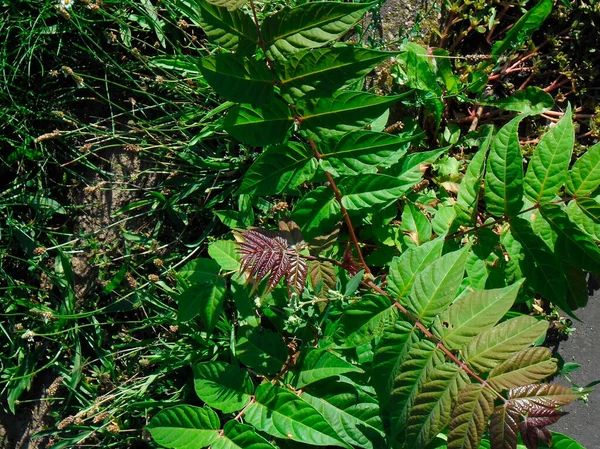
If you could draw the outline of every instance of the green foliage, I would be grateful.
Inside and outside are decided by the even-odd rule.
[[[20,106],[10,106],[1,144],[10,143],[11,153],[3,162],[14,178],[0,196],[0,274],[6,311],[0,326],[10,340],[2,343],[3,388],[9,409],[15,412],[38,372],[55,369],[68,392],[54,402],[73,416],[56,424],[57,448],[83,445],[84,438],[104,438],[107,447],[136,445],[143,421],[155,444],[170,448],[265,449],[298,445],[379,448],[505,448],[550,446],[551,435],[546,427],[562,417],[561,407],[588,393],[543,382],[556,373],[558,362],[542,344],[548,328],[547,319],[528,315],[548,301],[572,315],[587,301],[585,272],[600,272],[599,145],[585,150],[575,145],[577,107],[556,113],[554,98],[541,88],[523,85],[511,95],[497,96],[489,87],[549,14],[553,2],[543,0],[532,8],[492,48],[492,58],[463,71],[447,51],[404,41],[393,52],[365,47],[359,42],[336,43],[381,2],[247,2],[243,0],[175,0],[112,5],[101,11],[103,29],[119,28],[107,45],[97,35],[86,37],[88,18],[74,8],[70,19],[36,32],[60,48],[80,40],[91,49],[85,63],[96,71],[77,74],[83,67],[62,70],[75,85],[44,96],[61,115],[39,118],[61,126],[62,146],[52,146],[32,131],[34,119],[14,125]],[[111,202],[102,196],[86,200],[79,213],[73,186],[90,181],[76,171],[94,173],[94,193],[120,185],[141,195],[121,202],[99,231],[89,232],[84,218],[92,204]],[[93,124],[85,107],[69,109],[68,97],[100,103],[107,121]],[[83,253],[102,283],[88,294],[79,288]],[[139,164],[136,173],[111,173],[128,158],[113,160],[111,148],[125,146]],[[6,49],[5,77],[25,68],[21,45],[14,53]],[[554,448],[580,447],[568,437],[554,435]],[[522,145],[520,136],[534,124],[540,137]],[[390,84],[386,91],[370,73],[376,66]],[[48,51],[27,61],[34,65],[57,57]],[[147,171],[157,186],[137,185]],[[467,105],[479,113],[454,119]],[[546,130],[541,125],[547,117],[558,123]],[[506,124],[508,111],[521,113]],[[88,153],[73,150],[84,142]],[[499,124],[481,126],[479,119]]]
[[[421,152],[422,133],[417,126],[396,136],[382,131],[376,120],[397,102],[421,101],[429,111],[442,111],[444,86],[455,92],[464,89],[438,51],[439,65],[435,65],[421,46],[406,43],[397,54],[348,45],[329,45],[352,27],[371,4],[318,2],[283,8],[257,23],[262,38],[253,42],[264,51],[253,57],[224,53],[199,60],[205,80],[224,98],[235,102],[225,117],[222,128],[242,144],[263,148],[245,173],[236,194],[250,195],[254,200],[272,195],[291,195],[295,222],[280,221],[278,231],[253,228],[235,231],[241,257],[240,271],[251,283],[261,327],[230,325],[236,336],[234,358],[241,368],[216,361],[194,367],[197,394],[207,405],[223,410],[223,436],[230,428],[243,426],[250,435],[248,445],[259,444],[257,433],[318,446],[424,448],[442,432],[447,435],[447,448],[516,448],[518,433],[529,448],[537,447],[537,438],[548,441],[546,426],[562,415],[558,408],[580,397],[584,393],[548,384],[537,384],[556,372],[557,363],[548,349],[536,346],[546,333],[548,322],[523,315],[507,317],[516,302],[540,294],[572,314],[577,301],[567,300],[566,270],[600,271],[600,254],[595,243],[596,203],[592,197],[596,147],[589,150],[569,173],[574,143],[574,130],[570,106],[555,127],[544,134],[532,154],[523,153],[518,128],[525,116],[543,113],[554,106],[553,98],[538,88],[528,88],[505,100],[482,100],[480,104],[523,113],[498,130],[488,127],[473,139],[476,152],[468,163],[449,150],[460,140],[460,129],[448,127],[443,137],[450,147]],[[409,89],[385,97],[359,90],[360,82],[374,66],[395,56],[399,84]],[[552,3],[543,1],[527,13],[494,48],[491,55],[499,57],[540,26]],[[230,242],[213,242],[208,252],[224,270],[238,270]],[[367,260],[382,259],[383,272],[373,272],[365,263],[359,236],[380,245]],[[418,186],[432,163],[436,174],[428,178],[441,187],[429,189]],[[218,15],[226,24],[234,21],[233,13],[220,8]],[[215,303],[210,295],[198,307],[198,313]],[[251,425],[242,425],[227,415],[242,410],[236,418]],[[248,372],[267,377],[248,382]],[[332,232],[340,220],[346,232]],[[185,302],[180,301],[179,314],[187,315]],[[434,114],[436,127],[443,116]]]

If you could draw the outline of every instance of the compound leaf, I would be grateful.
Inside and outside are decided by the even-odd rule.
[[[311,131],[320,136],[326,135],[330,136],[336,134],[331,132],[346,132],[363,128],[386,111],[394,104],[407,95],[383,96],[363,92],[341,91],[329,97],[322,97],[314,99],[304,98],[296,103],[296,110],[301,118],[301,130]]]

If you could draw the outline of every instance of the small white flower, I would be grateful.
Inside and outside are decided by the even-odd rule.
[[[60,6],[66,9],[67,9],[71,8],[74,2],[72,1],[74,0],[60,0]]]
[[[27,340],[30,342],[32,342],[34,341],[35,333],[29,329],[25,331],[21,336],[22,339]]]

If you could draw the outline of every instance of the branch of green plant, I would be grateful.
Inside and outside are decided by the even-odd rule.
[[[339,205],[351,239],[358,256],[359,261],[364,269],[366,274],[371,275],[371,272],[364,258],[351,220],[347,211],[342,202],[342,195],[330,172],[325,171],[325,173]],[[322,156],[318,150],[316,145],[313,139],[308,139],[316,159],[318,160],[322,159]]]

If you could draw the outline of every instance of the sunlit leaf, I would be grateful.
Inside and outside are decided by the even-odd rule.
[[[357,3],[319,2],[301,4],[296,8],[284,7],[276,13],[265,18],[261,26],[262,35],[267,49],[267,55],[274,59],[284,60],[291,54],[305,49],[321,47],[343,35],[353,27],[369,8],[373,7],[373,3]]]
[[[522,284],[522,280],[506,288],[475,291],[461,296],[446,310],[437,317],[433,327],[434,332],[441,338],[445,345],[451,349],[457,349],[466,344],[483,331],[492,327],[501,319],[512,306]]]
[[[545,334],[548,328],[548,322],[528,316],[521,316],[501,323],[495,327],[483,332],[469,342],[462,350],[463,358],[472,368],[481,373],[487,372],[516,353],[528,347]]]
[[[321,414],[312,406],[290,391],[266,382],[258,387],[255,394],[255,402],[250,404],[246,409],[244,417],[247,422],[259,430],[276,437],[289,439],[311,445],[322,446],[336,446],[350,448],[348,444],[340,440],[337,434]]]
[[[225,279],[221,277],[209,283],[202,283],[193,285],[187,289],[177,298],[178,304],[178,321],[185,322],[193,319],[196,315],[200,315],[200,318],[207,332],[211,332],[214,329],[223,310],[223,304],[226,290]]]
[[[524,181],[524,192],[528,199],[535,203],[541,203],[551,201],[565,182],[573,148],[575,136],[570,105],[560,121],[543,136],[537,146],[529,163]]]
[[[152,418],[146,428],[158,444],[171,449],[195,449],[208,446],[215,442],[219,435],[219,431],[220,425],[218,415],[208,407],[203,408],[185,405],[181,405],[160,411],[157,415]]]
[[[266,440],[261,436],[257,434],[253,427],[238,422],[234,420],[230,420],[224,425],[222,434],[219,434],[219,438],[212,443],[211,448],[214,449],[274,449],[274,447]]]
[[[485,177],[485,187],[484,196],[488,211],[495,216],[514,216],[520,211],[523,203],[522,199],[523,193],[523,160],[518,135],[518,128],[523,116],[518,116],[505,125],[498,133],[494,139],[487,161],[487,167]]]
[[[309,348],[300,354],[296,363],[295,369],[291,376],[290,384],[299,389],[318,381],[328,378],[351,372],[363,372],[363,370],[327,350],[313,348]]]
[[[519,415],[518,411],[509,403],[505,403],[505,404],[497,406],[492,414],[490,422],[490,439],[494,448],[501,449],[515,449],[517,445]]]
[[[522,350],[494,368],[489,374],[488,381],[494,388],[501,389],[506,389],[534,383],[554,374],[557,368],[557,360],[552,357],[552,350],[544,347],[535,347]]]
[[[355,347],[365,343],[380,335],[385,327],[392,323],[396,315],[396,308],[391,305],[389,300],[385,297],[380,295],[365,295],[361,300],[356,302],[347,308],[339,321],[336,336],[336,340],[340,347],[347,348]]]
[[[487,153],[493,137],[493,128],[490,128],[486,137],[479,149],[469,164],[460,185],[455,206],[458,221],[463,224],[470,224],[474,223],[477,212],[477,206],[484,172]]]
[[[414,281],[419,273],[423,271],[427,266],[439,258],[441,255],[444,243],[444,238],[437,238],[418,247],[413,247],[406,250],[398,257],[394,257],[389,271],[388,282],[388,288],[393,295],[397,298],[403,297],[411,291]]]
[[[469,247],[464,247],[463,249],[446,254],[417,274],[409,299],[409,308],[421,322],[427,325],[431,323],[437,314],[438,314],[448,307],[455,297],[462,281]]]
[[[566,183],[567,191],[571,194],[578,197],[588,195],[598,189],[600,176],[600,142],[587,150],[585,154],[578,159],[569,171],[569,176]]]

